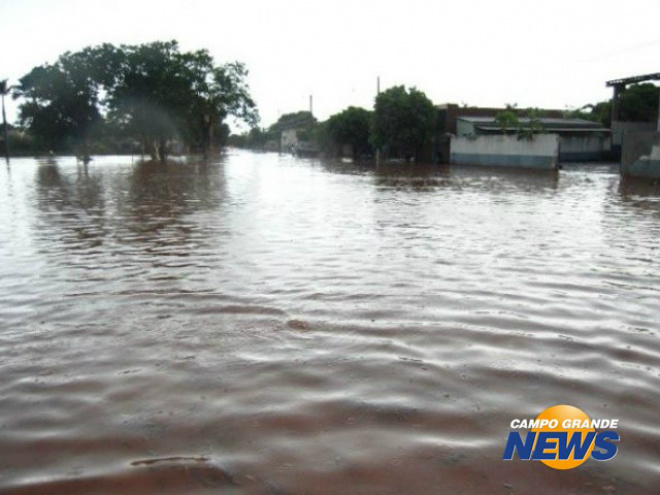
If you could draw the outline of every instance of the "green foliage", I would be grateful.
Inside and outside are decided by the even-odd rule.
[[[658,114],[658,105],[660,93],[660,89],[651,83],[643,83],[629,86],[622,94],[619,110],[619,119],[624,121],[645,122],[652,122],[656,121]]]
[[[599,102],[591,107],[591,116],[587,118],[593,121],[602,123],[606,127],[611,127],[611,112],[612,104],[609,100],[607,101]]]
[[[243,133],[239,134],[231,134],[228,138],[228,142],[229,146],[240,148],[247,148],[247,133]]]
[[[345,144],[351,145],[353,152],[353,158],[357,158],[362,155],[371,152],[371,146],[369,141],[372,118],[372,112],[365,109],[351,106],[341,112],[330,117],[326,122],[324,127],[330,140],[337,146],[341,146]]]
[[[27,133],[19,129],[10,129],[8,132],[8,142],[12,155],[17,156],[15,155],[22,156],[32,154],[35,148],[35,144],[33,138]]]
[[[217,66],[208,51],[181,52],[175,40],[138,45],[101,45],[62,55],[55,64],[36,67],[20,80],[19,93],[26,101],[20,106],[20,120],[43,146],[49,149],[61,150],[87,143],[95,128],[103,125],[123,136],[137,138],[146,147],[152,147],[152,156],[165,160],[168,140],[177,139],[187,146],[207,152],[211,146],[227,142],[228,132],[224,121],[229,115],[253,125],[259,120],[256,106],[250,95],[246,80],[248,73],[244,65],[238,62]]]
[[[546,131],[541,119],[544,117],[543,110],[536,108],[529,108],[523,111],[519,110],[516,104],[506,104],[505,109],[497,114],[495,118],[503,133],[515,133],[519,139],[526,139],[531,141],[535,135]]]
[[[537,134],[545,132],[546,129],[541,120],[543,116],[542,110],[535,108],[528,108],[525,113],[526,120],[525,125],[520,125],[518,132],[518,138],[521,139],[533,140],[534,136]]]
[[[618,117],[620,121],[639,122],[656,122],[658,115],[658,109],[660,94],[660,88],[651,83],[642,83],[628,86],[621,95],[619,103],[619,113]],[[611,127],[611,117],[612,105],[611,100],[599,102],[595,104],[588,104],[576,111],[576,116],[588,119],[602,124],[606,127]]]
[[[19,107],[19,119],[35,138],[38,146],[44,149],[63,150],[73,142],[84,142],[94,124],[100,120],[99,101],[99,85],[88,74],[86,60],[78,54],[64,53],[55,64],[36,67],[20,79],[16,94],[28,100]]]
[[[316,118],[308,111],[300,111],[298,112],[283,114],[276,123],[271,126],[272,131],[273,130],[279,131],[296,128],[307,129],[312,129],[317,122]]]
[[[611,121],[611,101],[604,101],[594,104],[587,104],[580,108],[566,112],[565,116],[572,118],[580,118],[599,123],[606,127],[610,127]]]
[[[391,156],[399,155],[409,160],[413,157],[418,159],[433,130],[435,119],[435,109],[432,103],[424,93],[414,88],[407,89],[403,86],[395,86],[378,95],[376,100],[371,139],[372,143],[377,147],[386,147]]]
[[[336,157],[339,153],[338,145],[331,136],[328,129],[328,120],[318,124],[314,128],[311,139],[317,146],[319,150],[327,156],[332,157]]]
[[[568,109],[564,111],[563,118],[572,118],[588,120],[595,122],[599,122],[599,119],[594,115],[593,111],[594,105],[586,105],[582,107],[575,109]]]
[[[516,104],[507,104],[504,111],[500,112],[496,115],[496,121],[500,127],[503,133],[507,133],[510,130],[517,130],[519,127],[519,122],[518,115],[516,111]]]
[[[279,132],[273,129],[263,129],[255,126],[247,132],[237,135],[235,134],[228,137],[228,143],[233,146],[243,148],[261,150],[266,149],[270,144],[277,148],[279,140]]]

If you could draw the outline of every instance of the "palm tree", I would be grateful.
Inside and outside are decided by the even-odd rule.
[[[7,82],[7,79],[0,81],[0,94],[2,102],[2,117],[4,133],[4,139],[5,157],[8,163],[9,159],[9,152],[8,135],[8,131],[6,119],[5,102],[5,96],[8,95],[11,89]]]

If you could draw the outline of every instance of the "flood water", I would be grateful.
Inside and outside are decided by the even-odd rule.
[[[72,158],[12,160],[10,168],[0,163],[0,489],[2,495],[409,494],[656,494],[660,485],[660,191],[621,184],[615,167],[567,167],[557,174],[410,166],[371,167],[232,150],[213,163],[140,164],[129,157],[99,157],[85,169]],[[572,404],[595,418],[620,418],[619,454],[608,463],[591,460],[571,471],[555,471],[539,462],[501,460],[512,418],[532,418],[555,404]]]

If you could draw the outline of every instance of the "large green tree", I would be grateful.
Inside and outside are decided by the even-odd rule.
[[[217,66],[207,50],[180,53],[176,41],[122,47],[123,59],[109,88],[109,105],[111,117],[139,136],[145,146],[152,144],[152,155],[165,159],[167,152],[167,142],[174,137],[201,150],[206,155],[211,147],[226,139],[226,131],[223,125],[226,118],[231,115],[251,125],[255,125],[259,120],[256,105],[250,95],[246,80],[248,73],[244,65],[238,62]]]
[[[21,79],[19,92],[26,100],[20,107],[21,120],[42,143],[52,149],[66,149],[68,145],[84,146],[94,128],[104,123],[111,129],[139,140],[154,159],[166,160],[168,153],[168,142],[176,140],[190,148],[201,150],[206,155],[211,147],[227,141],[226,118],[232,116],[254,126],[258,120],[258,113],[246,82],[248,71],[239,61],[217,66],[208,51],[181,52],[175,40],[137,45],[115,46],[106,44],[62,55],[55,64],[37,67]]]
[[[36,67],[20,79],[15,93],[27,100],[19,107],[19,117],[21,122],[35,138],[41,148],[62,151],[68,148],[80,146],[85,149],[88,136],[92,128],[101,118],[99,107],[99,84],[90,74],[89,61],[83,53],[67,53],[61,55],[56,63]]]
[[[395,86],[379,94],[376,99],[371,140],[376,147],[385,147],[389,156],[399,156],[404,158],[408,161],[413,158],[419,159],[423,149],[432,135],[435,119],[435,110],[433,104],[424,93],[413,87],[408,90],[403,86]]]
[[[371,152],[371,145],[369,141],[372,116],[372,112],[362,108],[351,106],[341,112],[330,117],[325,123],[327,132],[335,145],[340,146],[347,144],[351,146],[354,160],[360,156]]]
[[[630,86],[622,93],[619,112],[619,119],[624,121],[647,122],[653,122],[657,120],[660,89],[651,83],[643,83]]]

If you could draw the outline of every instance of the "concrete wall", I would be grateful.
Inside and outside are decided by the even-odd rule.
[[[461,137],[452,137],[451,144],[451,164],[462,164],[544,169],[556,169],[557,165],[559,145],[559,139],[557,135],[551,134],[536,135],[531,141],[525,139],[519,140],[517,136],[499,135],[484,135],[473,138]]]
[[[624,142],[621,169],[621,175],[641,178],[660,179],[660,132],[633,132],[627,133]]]
[[[610,138],[602,136],[561,136],[559,144],[559,160],[564,162],[573,161],[599,161],[604,159],[611,149]]]

